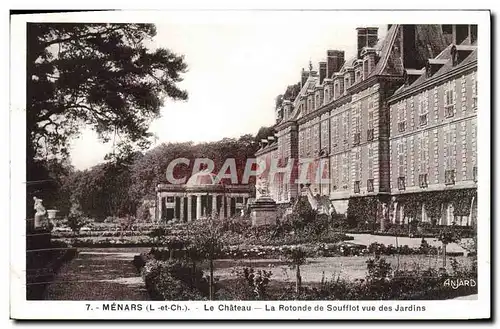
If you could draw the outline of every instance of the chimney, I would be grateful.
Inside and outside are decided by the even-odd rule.
[[[375,47],[378,41],[378,28],[376,27],[368,27],[366,28],[367,38],[367,47]]]
[[[344,63],[344,51],[334,50],[328,50],[327,53],[327,73],[326,77],[328,78],[332,78],[333,74],[334,73],[338,72]]]
[[[361,52],[364,47],[373,47],[377,44],[378,40],[378,28],[376,27],[358,27],[357,29],[356,27],[357,33],[357,37],[358,41],[357,46],[358,53],[357,51],[358,58],[361,58]]]
[[[357,58],[360,58],[362,48],[366,46],[367,44],[367,29],[362,27],[358,27],[357,29],[356,27],[357,33]]]
[[[402,60],[404,69],[420,69],[425,63],[417,63],[418,59],[416,55],[417,54],[416,45],[416,25],[402,25],[402,47],[401,45],[402,53]]]
[[[477,25],[470,25],[470,30],[471,40],[470,44],[474,44],[476,42],[477,38]]]
[[[322,84],[324,79],[325,79],[327,71],[327,62],[319,62],[319,83]]]
[[[309,72],[306,72],[304,68],[302,68],[301,77],[301,87],[303,87],[309,76]]]
[[[453,42],[457,45],[459,45],[465,40],[468,38],[469,38],[469,25],[456,25],[454,26],[455,42]],[[469,45],[470,43],[470,38],[469,40]]]

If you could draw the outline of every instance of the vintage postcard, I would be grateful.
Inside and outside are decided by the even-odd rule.
[[[11,15],[11,264],[11,318],[17,319],[490,319],[490,13],[486,11],[291,11],[186,10],[149,12],[117,11]]]

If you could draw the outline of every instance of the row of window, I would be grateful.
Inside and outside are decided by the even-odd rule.
[[[331,135],[328,129],[328,120],[321,121],[321,131],[318,131],[318,125],[304,129],[299,132],[299,144],[300,149],[299,151],[301,155],[311,155],[312,152],[316,152],[320,150],[328,150],[328,141],[330,137],[332,147],[337,147],[340,140],[345,144],[348,144],[349,132],[349,114],[347,110],[340,115],[336,116],[331,119]],[[361,143],[361,134],[360,111],[359,109],[355,111],[353,118],[354,122],[352,132],[353,130],[352,141],[353,145],[357,145]],[[366,136],[366,141],[374,141],[374,111],[370,110],[368,113]],[[342,130],[342,138],[340,138],[340,130]],[[318,138],[320,143],[318,145]]]
[[[445,170],[445,185],[454,185],[456,182],[456,171],[453,169],[448,169],[450,170]],[[420,188],[427,188],[429,184],[428,179],[428,174],[426,173],[424,174],[419,174],[419,178],[418,179]],[[398,177],[398,189],[401,190],[405,190],[406,188],[406,178],[405,176],[402,176]],[[473,166],[473,182],[477,182],[478,177],[478,173],[477,166]]]
[[[455,183],[455,174],[457,167],[457,145],[463,144],[461,162],[464,171],[468,162],[472,161],[474,168],[473,178],[476,180],[477,169],[477,145],[476,140],[477,136],[476,121],[472,120],[468,128],[466,122],[462,122],[462,135],[457,137],[457,124],[448,125],[443,127],[443,140],[442,151],[445,173],[445,184],[450,185]],[[419,182],[419,186],[423,188],[428,187],[427,174],[430,168],[430,164],[429,153],[431,148],[429,138],[429,131],[425,131],[420,134],[416,135],[413,140],[408,143],[408,138],[401,138],[396,142],[397,151],[398,189],[404,189],[407,166],[406,159],[408,154],[415,155],[414,161],[418,161]],[[473,142],[470,144],[471,152],[467,152],[468,147],[467,142],[469,138]],[[469,130],[471,135],[468,135]]]
[[[374,179],[367,179],[367,192],[374,192]],[[354,193],[360,193],[360,186],[361,182],[359,181],[354,181],[354,187],[353,189]]]
[[[450,81],[444,85],[444,105],[443,109],[445,118],[450,118],[454,116],[457,111],[456,104],[456,100],[457,94],[455,90],[456,86],[455,85],[456,81]],[[419,96],[417,105],[418,115],[418,122],[420,126],[425,126],[428,124],[429,110],[429,91],[426,91]],[[407,110],[406,101],[401,101],[397,108],[397,112],[398,132],[405,132],[407,128]],[[472,109],[477,112],[477,80],[473,75],[472,80],[473,87],[472,94]],[[409,105],[413,107],[413,104]]]

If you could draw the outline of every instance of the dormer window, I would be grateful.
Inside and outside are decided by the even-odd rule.
[[[338,98],[339,96],[339,84],[337,81],[334,85],[334,99]]]
[[[369,73],[369,68],[368,64],[369,64],[368,60],[364,60],[363,65],[363,75],[365,80],[368,77]]]
[[[453,26],[451,25],[442,25],[442,30],[444,34],[452,34],[453,32]]]
[[[347,91],[347,90],[350,86],[350,81],[349,77],[347,77],[343,80],[345,81],[344,84],[344,95]]]
[[[356,71],[355,81],[357,82],[361,81],[361,73],[358,69],[358,71]]]

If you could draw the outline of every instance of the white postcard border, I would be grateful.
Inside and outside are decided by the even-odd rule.
[[[199,11],[162,12],[146,11],[124,11],[120,12],[101,12],[11,16],[11,66],[10,105],[11,123],[10,148],[11,170],[10,229],[11,227],[10,276],[11,317],[16,319],[95,318],[135,318],[150,319],[154,318],[219,319],[295,319],[299,318],[330,319],[349,318],[353,319],[396,318],[457,319],[490,317],[491,280],[490,233],[491,224],[490,211],[490,145],[491,141],[490,124],[491,97],[490,92],[490,16],[488,11],[369,11],[351,11],[343,13],[336,18],[339,25],[345,23],[373,24],[378,23],[459,23],[478,24],[478,38],[480,46],[478,52],[479,105],[478,118],[478,160],[480,169],[478,188],[478,300],[418,301],[403,302],[428,307],[428,311],[399,314],[369,313],[361,312],[354,314],[341,315],[337,313],[268,312],[259,310],[244,315],[238,312],[222,313],[185,312],[175,317],[170,317],[169,313],[126,312],[90,313],[84,309],[86,302],[26,301],[25,276],[25,174],[26,170],[25,155],[25,113],[24,109],[26,90],[25,76],[26,72],[26,50],[25,41],[27,21],[36,21],[135,22],[139,16],[142,22],[149,22],[171,20],[175,22],[204,22],[215,20],[234,24],[243,22],[254,15],[262,15],[265,21],[271,15],[273,20],[277,25],[280,21],[298,17],[310,19],[320,19],[326,15],[336,15],[335,11],[321,12],[251,11],[235,12]],[[395,301],[371,302],[367,301],[353,302],[345,302],[354,305],[374,304],[381,305],[395,305],[404,303]],[[228,302],[224,304],[243,304],[257,307],[274,302]],[[185,305],[220,304],[223,302],[177,302]],[[291,305],[318,304],[330,302],[282,302]],[[105,303],[95,301],[91,304]],[[175,302],[161,302],[171,304]],[[140,302],[146,304],[151,302]]]

